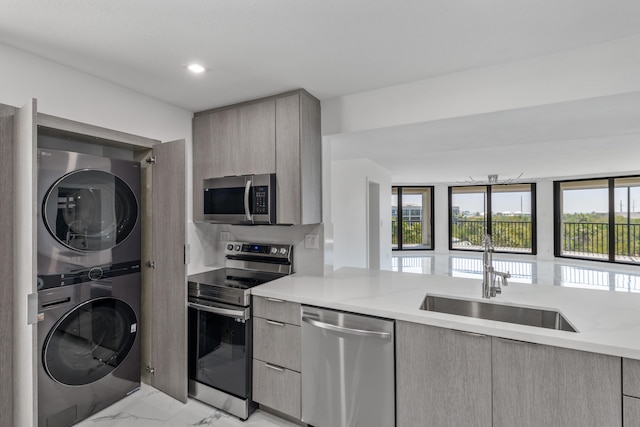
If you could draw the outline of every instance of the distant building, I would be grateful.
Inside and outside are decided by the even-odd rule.
[[[406,205],[402,207],[402,217],[403,221],[422,222],[422,206],[416,205]],[[397,206],[392,206],[392,218],[397,218],[398,208]]]

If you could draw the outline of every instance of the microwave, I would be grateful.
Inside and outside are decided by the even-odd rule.
[[[261,174],[259,175],[247,175],[205,179],[203,183],[204,211],[204,221],[228,224],[276,224],[276,174]]]

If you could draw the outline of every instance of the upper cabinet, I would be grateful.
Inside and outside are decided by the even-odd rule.
[[[321,176],[320,102],[303,89],[244,103],[196,113],[193,120],[193,208],[194,221],[203,221],[203,179],[227,176],[276,173],[276,201],[277,205],[276,220],[278,224],[312,224],[321,222],[322,181]]]
[[[275,100],[268,100],[253,104],[245,105],[235,108],[224,109],[210,114],[210,143],[212,147],[213,165],[212,175],[206,178],[238,175],[276,173],[275,145],[276,132],[275,125]]]

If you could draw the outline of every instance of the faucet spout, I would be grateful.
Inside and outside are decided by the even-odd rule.
[[[507,279],[511,277],[509,272],[505,273],[496,271],[493,265],[493,258],[492,256],[494,249],[491,237],[489,234],[485,234],[483,240],[484,247],[483,258],[483,272],[482,297],[487,299],[494,297],[502,292],[501,285],[507,286],[508,284]],[[496,283],[496,277],[500,278],[499,283]]]

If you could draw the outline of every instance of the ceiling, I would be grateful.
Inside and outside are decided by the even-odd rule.
[[[487,181],[488,174],[498,174],[500,181],[509,181],[517,178],[521,181],[567,176],[606,175],[640,170],[640,91],[625,94],[610,96],[438,120],[423,123],[329,136],[332,160],[346,160],[368,158],[391,171],[394,184],[446,183],[461,184],[476,181]]]
[[[572,49],[628,36],[640,32],[640,3],[636,0],[405,0],[180,0],[0,0],[0,42],[19,48],[191,111],[198,111],[303,87],[321,100],[413,81],[444,74]],[[195,60],[210,70],[199,76],[191,75],[182,67]]]
[[[0,43],[7,44],[190,111],[200,111],[303,87],[322,100],[476,68],[500,64],[591,45],[640,34],[640,1],[628,0],[327,0],[0,0]],[[606,171],[602,161],[603,141],[621,158],[615,169],[631,167],[632,133],[639,133],[640,103],[638,93],[550,106],[529,108],[332,136],[334,159],[369,157],[391,171],[394,182],[457,182],[468,179],[483,180],[488,173],[498,173],[503,178],[553,176],[573,158],[574,174]],[[183,67],[193,61],[202,64],[209,71],[193,76]],[[585,157],[576,163],[576,153]]]

